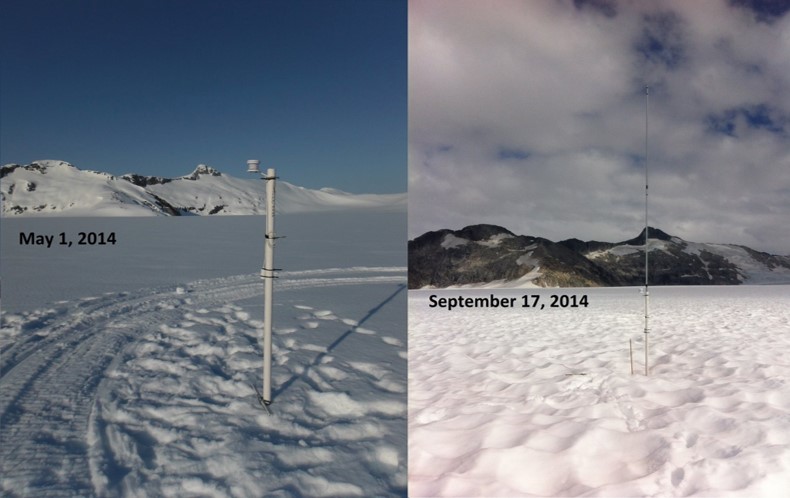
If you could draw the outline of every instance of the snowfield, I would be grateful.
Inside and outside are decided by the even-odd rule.
[[[171,179],[146,177],[153,182],[143,187],[128,180],[138,175],[130,174],[119,177],[107,173],[80,169],[67,162],[58,160],[40,160],[25,166],[6,164],[1,169],[0,196],[3,216],[8,217],[98,217],[165,216],[176,212],[182,215],[251,215],[265,213],[265,199],[263,182],[255,175],[244,179],[221,173],[206,165],[199,164],[191,174]],[[353,194],[330,188],[309,189],[283,181],[277,181],[277,213],[307,213],[363,209],[370,211],[403,212],[406,208],[407,194]]]
[[[347,213],[279,216],[278,232],[288,237],[278,242],[275,261],[279,271],[274,294],[272,416],[259,407],[252,384],[261,385],[262,282],[258,275],[262,259],[262,221],[260,217],[174,218],[35,219],[35,230],[73,233],[86,227],[118,231],[117,246],[57,248],[20,247],[15,238],[32,220],[3,220],[3,307],[0,331],[0,421],[0,493],[4,496],[402,496],[406,494],[406,322],[405,213]]]
[[[785,496],[790,482],[790,285],[721,287],[651,287],[650,376],[645,378],[643,357],[644,300],[636,288],[409,291],[409,496],[725,496],[764,497]],[[486,297],[492,294],[499,297],[539,296],[546,308],[429,308],[429,297]],[[550,294],[588,295],[588,307],[549,308]],[[634,375],[630,375],[629,338],[634,342]]]

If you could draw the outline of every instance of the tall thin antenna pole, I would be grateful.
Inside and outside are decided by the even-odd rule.
[[[648,267],[648,256],[649,252],[648,239],[648,234],[649,230],[648,226],[648,111],[649,89],[647,85],[645,88],[645,288],[644,292],[645,304],[644,346],[645,362],[645,376],[649,375],[649,368],[648,364],[649,350],[648,336],[649,332],[649,290]]]

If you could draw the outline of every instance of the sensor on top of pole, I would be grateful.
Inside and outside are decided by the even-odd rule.
[[[258,160],[249,160],[247,161],[248,167],[248,173],[258,173],[260,172],[259,167],[260,161]]]

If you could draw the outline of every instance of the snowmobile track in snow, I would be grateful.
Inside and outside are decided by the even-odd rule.
[[[260,277],[256,275],[241,275],[193,282],[184,286],[186,293],[178,294],[175,286],[118,293],[55,304],[52,310],[26,313],[36,319],[25,321],[13,344],[4,346],[0,368],[0,489],[4,496],[23,496],[35,489],[36,496],[91,496],[97,493],[89,462],[106,449],[106,441],[88,442],[97,393],[115,358],[139,337],[162,324],[183,318],[184,310],[248,299],[263,292]],[[276,288],[290,289],[402,281],[404,268],[338,268],[297,272],[276,282]]]

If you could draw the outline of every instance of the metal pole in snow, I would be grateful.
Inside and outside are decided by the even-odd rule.
[[[276,177],[274,169],[269,168],[264,179],[266,183],[266,229],[264,245],[264,263],[261,274],[264,281],[264,318],[263,371],[263,385],[262,402],[266,405],[271,404],[271,376],[272,340],[272,300],[274,272],[273,259],[275,235],[274,224],[275,184]]]
[[[649,89],[647,85],[645,88],[645,290],[644,294],[645,300],[644,352],[645,356],[645,377],[649,374],[648,358],[649,342],[648,344],[649,324],[649,303],[648,256],[649,252],[648,239],[648,146],[648,111]]]
[[[265,176],[260,177],[266,181],[266,223],[264,247],[264,262],[261,271],[261,276],[264,281],[264,316],[263,339],[263,394],[260,393],[255,385],[252,386],[258,395],[258,400],[268,412],[268,406],[271,402],[271,367],[272,347],[271,342],[272,330],[272,302],[274,271],[273,260],[274,242],[276,238],[274,229],[275,181],[277,177],[274,169],[269,168]],[[248,160],[248,173],[260,174],[259,160]]]

